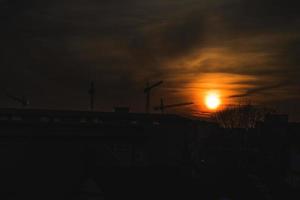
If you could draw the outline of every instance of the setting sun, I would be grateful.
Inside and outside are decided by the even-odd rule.
[[[205,98],[205,103],[208,109],[213,110],[217,109],[221,103],[221,101],[219,95],[215,93],[212,93],[208,94]]]

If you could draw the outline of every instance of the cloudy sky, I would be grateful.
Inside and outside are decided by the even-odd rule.
[[[0,0],[1,29],[0,34],[1,45],[0,74],[0,107],[14,107],[19,105],[5,96],[4,91],[8,91],[16,95],[29,97],[32,108],[74,109],[88,109],[89,105],[88,89],[90,80],[96,80],[96,109],[110,111],[115,106],[130,106],[133,111],[143,111],[145,103],[143,89],[147,80],[153,82],[164,79],[164,84],[153,92],[152,105],[158,104],[160,97],[164,97],[167,104],[189,101],[193,101],[196,105],[173,112],[184,112],[190,115],[198,115],[205,111],[203,100],[206,93],[213,90],[220,94],[224,106],[237,103],[244,99],[250,100],[256,104],[273,106],[281,112],[290,113],[293,120],[300,120],[300,109],[298,103],[300,99],[300,18],[300,7],[295,0],[146,0],[28,0],[24,1],[12,0]]]

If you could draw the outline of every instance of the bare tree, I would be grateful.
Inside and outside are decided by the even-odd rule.
[[[276,111],[274,109],[263,107],[253,105],[250,101],[246,103],[241,103],[237,105],[232,106],[218,112],[214,113],[212,117],[215,122],[219,123],[221,127],[228,128],[254,128],[257,122],[265,120],[264,119],[264,117],[268,114],[273,113]]]

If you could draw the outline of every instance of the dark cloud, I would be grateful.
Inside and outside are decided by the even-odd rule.
[[[245,93],[237,95],[233,95],[229,97],[231,98],[235,98],[248,97],[252,95],[254,95],[258,93],[266,91],[271,91],[269,90],[275,89],[286,86],[288,84],[286,83],[280,83],[280,84],[264,86],[260,87],[252,88],[245,92]]]
[[[260,33],[268,31],[277,31],[281,32],[287,30],[292,30],[299,29],[299,21],[300,17],[299,10],[299,2],[295,0],[282,1],[280,0],[263,0],[265,1],[255,0],[250,1],[248,0],[243,0],[241,1],[233,1],[227,4],[220,8],[220,12],[224,18],[224,22],[228,25],[228,28],[233,32],[244,34],[253,34]]]
[[[220,73],[224,74],[245,76],[255,78],[256,83],[250,84],[236,92],[244,96],[260,94],[264,91],[278,92],[284,86],[291,94],[300,84],[297,78],[300,74],[299,64],[300,34],[300,16],[298,1],[260,0],[209,0],[155,0],[151,1],[131,0],[107,0],[103,1],[93,0],[47,0],[43,1],[31,0],[26,1],[2,0],[0,4],[1,21],[0,76],[1,87],[22,95],[27,94],[32,100],[33,106],[42,107],[86,109],[88,100],[87,92],[90,79],[95,79],[99,103],[97,109],[108,109],[117,104],[132,105],[137,110],[143,109],[143,86],[147,80],[167,79],[163,92],[156,92],[157,97],[161,95],[171,96],[173,102],[186,98],[178,92],[189,83],[206,74]],[[0,102],[3,106],[14,105],[2,95]],[[284,94],[289,98],[296,99],[297,95]],[[279,83],[285,83],[290,80],[288,86]]]

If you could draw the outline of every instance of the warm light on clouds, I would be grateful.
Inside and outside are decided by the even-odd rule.
[[[202,115],[201,113],[205,112],[209,112],[214,106],[208,105],[207,100],[209,99],[214,102],[211,104],[217,104],[218,109],[223,109],[230,105],[238,103],[240,99],[238,98],[231,98],[231,96],[237,95],[243,93],[248,89],[252,87],[252,82],[256,83],[257,79],[251,76],[225,73],[204,73],[197,76],[189,77],[191,81],[185,84],[181,92],[178,92],[177,95],[184,96],[184,98],[189,99],[194,102],[196,107],[198,111],[197,115]]]
[[[224,109],[230,105],[237,104],[243,101],[249,100],[254,103],[260,104],[272,101],[271,95],[265,95],[273,92],[273,96],[277,94],[286,83],[278,76],[274,74],[275,67],[270,65],[273,56],[275,56],[272,52],[266,53],[263,51],[251,52],[234,49],[228,46],[229,47],[215,48],[203,48],[200,50],[195,50],[188,55],[187,55],[169,63],[170,68],[167,69],[172,73],[172,69],[176,72],[177,70],[176,80],[184,85],[181,95],[195,102],[199,115],[210,110],[207,102],[203,101],[208,95],[207,92],[215,91],[223,102],[218,109]]]

